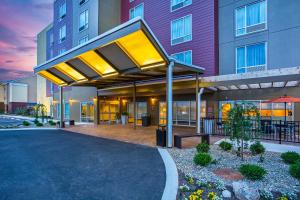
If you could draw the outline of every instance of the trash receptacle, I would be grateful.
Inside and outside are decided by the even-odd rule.
[[[151,120],[150,115],[143,115],[142,118],[142,126],[145,127],[152,125],[151,124]]]
[[[70,126],[74,126],[75,125],[75,121],[73,120],[69,120],[69,124]]]
[[[166,147],[166,131],[165,126],[158,126],[158,129],[156,131],[156,142],[157,146]]]

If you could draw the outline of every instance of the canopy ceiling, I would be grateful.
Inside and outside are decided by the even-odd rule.
[[[170,58],[153,34],[145,22],[140,18],[136,18],[117,27],[105,33],[104,33],[84,44],[76,47],[53,59],[39,66],[35,67],[34,72],[60,86],[95,86],[99,88],[105,88],[120,84],[138,81],[150,80],[165,77],[166,75],[166,69],[170,61]],[[201,73],[205,70],[200,67],[189,65],[174,61],[174,76],[181,75],[190,74],[194,72]]]

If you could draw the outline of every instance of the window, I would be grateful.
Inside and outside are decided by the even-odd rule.
[[[192,15],[189,15],[176,20],[175,20],[171,22],[171,44],[173,45],[189,41],[193,40],[192,39]]]
[[[192,51],[190,50],[188,51],[186,51],[178,53],[172,54],[172,57],[178,61],[179,61],[186,64],[191,65],[192,63]]]
[[[144,15],[144,4],[142,4],[144,3],[140,4],[137,6],[131,9],[130,9],[129,13],[130,19],[132,19],[136,17],[142,17],[143,19]]]
[[[130,3],[135,1],[133,0],[129,0]]]
[[[239,73],[243,73],[257,71],[261,71],[266,70],[266,43],[260,43],[258,44],[245,46],[239,47],[236,50],[236,72]]]
[[[267,12],[266,5],[266,1],[262,1],[254,4],[247,5],[243,7],[236,9],[236,34],[237,36],[246,34],[263,30],[267,29],[266,28],[266,18]]]
[[[66,39],[66,25],[62,26],[59,30],[59,40],[60,44],[62,42]]]
[[[59,51],[59,55],[63,54],[63,53],[67,51],[63,48],[64,49],[60,49]]]
[[[79,25],[79,31],[82,31],[88,28],[88,22],[89,14],[88,10],[86,10],[80,14]]]
[[[89,38],[88,36],[89,35],[85,36],[79,40],[79,45],[83,44],[87,42],[88,42]]]
[[[184,7],[192,4],[192,0],[171,0],[171,11],[174,11]]]
[[[52,59],[53,57],[53,49],[50,49],[50,55],[49,59]]]
[[[64,103],[64,119],[66,120],[70,120],[70,104],[68,103]]]
[[[81,5],[85,4],[88,0],[80,0],[79,5]]]
[[[63,3],[63,4],[59,6],[59,19],[62,20],[66,15],[66,2]]]
[[[51,33],[49,37],[50,39],[50,46],[53,46],[54,44],[54,40],[53,33]]]

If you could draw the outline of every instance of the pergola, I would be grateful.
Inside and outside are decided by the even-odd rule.
[[[184,76],[188,74],[196,74],[197,120],[197,133],[200,133],[200,99],[199,80],[198,75],[204,72],[204,68],[179,62],[171,58],[164,49],[143,19],[139,18],[135,18],[108,31],[91,40],[86,43],[76,47],[38,66],[34,68],[35,73],[51,81],[60,87],[60,126],[64,120],[63,107],[63,87],[68,86],[90,86],[102,89],[118,86],[132,84],[133,90],[133,101],[135,105],[136,93],[136,83],[146,81],[165,80],[167,85],[166,89],[167,105],[167,135],[168,147],[172,147],[173,131],[172,133],[173,119],[172,120],[173,113],[173,93],[172,89],[173,85],[173,78]],[[136,125],[136,106],[134,107],[134,128]],[[99,101],[97,104],[97,116],[99,113]]]

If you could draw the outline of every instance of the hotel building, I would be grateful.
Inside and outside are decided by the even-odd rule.
[[[133,43],[129,53],[125,42],[122,46],[122,38],[111,41],[100,47],[89,55],[84,53],[89,51],[93,44],[101,40],[105,40],[116,29],[117,34],[122,34],[126,28],[124,23],[130,26],[137,24],[136,17],[141,17],[146,24],[146,29],[150,31],[154,47],[157,39],[159,44],[166,53],[180,63],[190,66],[197,66],[204,69],[199,78],[199,85],[201,89],[201,105],[199,114],[203,117],[226,117],[226,112],[236,103],[247,101],[257,105],[261,113],[262,117],[270,119],[283,119],[286,114],[289,120],[300,120],[300,106],[296,104],[288,104],[288,111],[284,112],[284,104],[267,104],[262,101],[285,94],[300,97],[299,89],[300,79],[300,14],[297,9],[300,5],[300,1],[262,0],[163,0],[159,1],[145,0],[58,0],[54,1],[54,14],[53,25],[47,30],[45,43],[46,61],[34,69],[38,73],[44,71],[59,79],[64,86],[64,118],[80,122],[109,123],[115,123],[117,113],[129,112],[129,122],[141,124],[141,116],[150,115],[152,125],[165,124],[167,120],[166,79],[160,75],[166,75],[166,70],[154,69],[150,72],[134,74],[135,79],[128,80],[129,74],[122,69],[133,63],[139,67],[138,58],[143,55],[132,56],[135,47]],[[195,72],[175,73],[173,85],[173,112],[172,117],[173,125],[196,127],[197,112]],[[47,81],[47,96],[53,98],[51,108],[54,118],[59,118],[60,114],[59,91],[56,85]],[[102,63],[104,58],[104,64],[110,65],[119,75],[106,78],[103,72],[100,80],[90,79],[95,71],[92,64]],[[68,71],[70,67],[83,76],[72,77]],[[89,67],[94,70],[82,72],[79,67]],[[128,46],[134,40],[141,40],[142,36],[128,40]],[[121,56],[125,52],[131,61]],[[152,57],[150,51],[144,57]],[[137,75],[144,78],[136,79]]]

